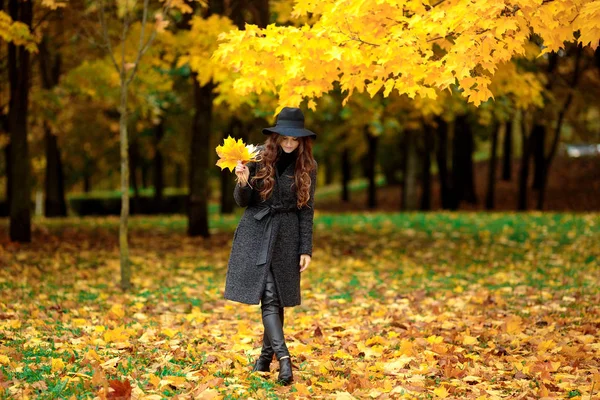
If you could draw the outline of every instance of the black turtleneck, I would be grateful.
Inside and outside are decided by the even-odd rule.
[[[297,157],[297,153],[298,153],[297,149],[290,153],[287,153],[281,149],[280,152],[279,157],[276,163],[276,167],[280,176],[290,164],[295,163]]]

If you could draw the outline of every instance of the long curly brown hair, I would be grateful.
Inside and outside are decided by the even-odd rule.
[[[309,202],[311,181],[310,173],[315,167],[312,149],[312,139],[309,137],[298,137],[299,144],[297,150],[298,153],[295,165],[294,182],[291,189],[296,191],[297,199],[297,207],[301,208]],[[275,165],[279,157],[279,152],[280,144],[284,137],[275,133],[270,134],[265,142],[264,149],[261,153],[261,162],[262,166],[252,179],[255,182],[260,181],[261,185],[256,185],[262,199],[266,201],[272,194],[275,182]]]

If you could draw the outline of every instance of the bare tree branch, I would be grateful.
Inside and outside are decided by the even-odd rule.
[[[106,47],[113,64],[118,72],[120,71],[118,64],[115,58],[113,53],[112,46],[108,33],[108,29],[105,18],[104,13],[104,0],[100,0],[100,7],[99,20],[103,31],[103,35]]]
[[[125,3],[125,12],[123,20],[123,28],[121,38],[121,63],[120,76],[122,86],[125,81],[125,88],[122,88],[122,90],[127,90],[127,86],[129,82],[126,80],[127,74],[125,63],[125,42],[126,40],[130,22],[129,17],[128,0]],[[125,113],[125,110],[122,111]]]
[[[43,15],[41,19],[38,21],[37,21],[36,25],[31,28],[31,32],[35,32],[37,29],[55,10],[48,10],[45,15]]]
[[[133,79],[137,70],[137,67],[141,58],[144,47],[144,42],[145,30],[147,19],[149,0],[144,0],[143,11],[139,44],[138,48],[138,52],[137,56],[135,60],[133,69],[128,79],[127,80],[126,85],[128,85]],[[149,38],[151,39],[154,37],[155,29]]]
[[[134,77],[136,72],[141,58],[146,52],[149,48],[155,38],[157,33],[156,29],[153,30],[147,42],[143,44],[144,35],[147,18],[148,0],[144,0],[144,11],[142,20],[142,24],[140,36],[140,41],[137,55],[132,72],[127,81],[127,85],[132,81]],[[171,4],[171,0],[168,0],[162,10],[162,15],[166,15],[169,9]]]

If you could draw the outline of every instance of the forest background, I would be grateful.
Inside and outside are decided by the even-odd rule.
[[[600,1],[362,1],[218,0],[114,1],[0,0],[0,286],[2,293],[0,348],[1,395],[76,396],[94,395],[227,397],[320,396],[390,398],[553,396],[593,398],[599,387],[597,332],[600,165]],[[315,272],[302,283],[311,290],[298,314],[292,343],[301,378],[292,389],[277,387],[243,372],[259,344],[257,329],[239,321],[255,318],[250,307],[235,309],[219,299],[230,241],[241,211],[233,202],[234,175],[216,167],[216,147],[229,135],[257,145],[265,139],[260,128],[274,125],[276,112],[286,105],[303,107],[307,127],[319,135],[313,150],[319,166],[316,212]]]

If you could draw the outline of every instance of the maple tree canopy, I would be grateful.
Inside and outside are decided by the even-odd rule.
[[[455,83],[469,102],[476,106],[494,96],[488,87],[498,65],[524,53],[531,34],[536,33],[544,40],[540,55],[560,49],[567,42],[576,41],[597,48],[600,38],[600,1],[578,0],[435,0],[427,2],[411,0],[300,0],[295,3],[293,15],[298,18],[309,18],[313,23],[299,27],[270,25],[263,29],[247,24],[245,30],[233,30],[221,36],[222,42],[213,56],[239,73],[232,87],[241,95],[273,91],[279,95],[279,110],[285,106],[297,106],[307,97],[310,109],[316,109],[314,99],[331,90],[336,81],[346,93],[345,103],[354,91],[367,91],[372,97],[382,89],[385,97],[394,89],[413,98],[417,95],[428,98],[436,99],[436,89],[444,90]]]

